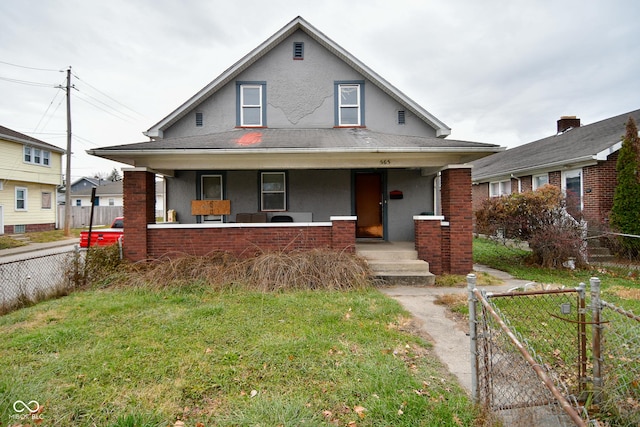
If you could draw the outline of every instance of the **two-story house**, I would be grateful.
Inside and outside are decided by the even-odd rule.
[[[421,258],[429,261],[436,274],[442,271],[469,272],[471,268],[471,187],[469,162],[501,150],[496,145],[444,139],[451,131],[445,124],[300,17],[296,18],[145,132],[152,141],[88,150],[91,154],[134,166],[124,170],[124,209],[127,225],[124,253],[132,261],[177,252],[205,254],[213,250],[228,250],[248,255],[261,250],[328,247],[352,251],[356,241],[414,241]],[[169,224],[153,224],[153,176],[157,173],[166,176],[166,205],[177,221]]]
[[[42,141],[4,127],[0,125],[0,234],[9,234],[51,230],[55,228],[57,223],[56,194],[57,187],[62,184],[62,157],[64,150]]]

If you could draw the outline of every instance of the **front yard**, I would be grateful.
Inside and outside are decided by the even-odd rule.
[[[0,317],[0,425],[29,425],[12,406],[14,402],[37,402],[41,411],[30,425],[77,426],[172,426],[179,420],[187,426],[287,426],[310,425],[369,426],[388,425],[399,426],[472,425],[475,414],[469,399],[432,354],[428,343],[414,334],[410,320],[397,303],[373,289],[350,291],[296,291],[265,293],[242,290],[212,291],[209,287],[195,285],[176,289],[114,289],[79,292],[61,299],[44,302]]]

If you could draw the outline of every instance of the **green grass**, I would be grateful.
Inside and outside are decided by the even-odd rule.
[[[508,247],[490,240],[482,238],[475,238],[473,245],[474,262],[492,267],[509,273],[516,278],[544,284],[558,285],[568,287],[576,287],[582,282],[586,284],[589,291],[589,281],[591,277],[597,277],[601,280],[602,298],[614,304],[622,303],[627,310],[640,311],[640,302],[638,298],[629,297],[627,292],[620,292],[620,290],[640,290],[640,270],[630,268],[624,265],[614,266],[594,266],[590,268],[578,270],[560,269],[547,269],[535,266],[528,262],[529,252],[519,249]]]
[[[169,426],[180,418],[186,425],[247,426],[349,425],[366,426],[449,426],[472,425],[475,414],[469,399],[431,353],[428,344],[405,329],[407,313],[395,302],[374,289],[348,292],[306,291],[271,293],[232,290],[216,292],[202,286],[174,290],[119,289],[82,292],[17,311],[0,318],[0,425],[18,424],[11,402],[37,400],[44,408],[41,415],[47,426]]]
[[[26,244],[22,242],[11,238],[6,236],[0,236],[0,250],[3,249],[8,249],[23,246]]]

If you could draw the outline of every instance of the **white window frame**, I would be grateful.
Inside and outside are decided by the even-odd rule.
[[[362,90],[360,83],[339,83],[338,86],[338,106],[337,104],[338,112],[338,126],[361,126],[362,124],[361,90]],[[343,95],[342,97],[343,89],[354,88],[356,89],[356,104],[343,103]],[[343,120],[343,109],[356,109],[357,113],[357,123],[345,123]]]
[[[579,208],[581,212],[584,210],[584,199],[583,195],[584,187],[584,181],[583,176],[582,169],[575,169],[571,170],[563,171],[561,175],[561,188],[566,198],[567,196],[567,189],[566,182],[568,178],[576,178],[576,177],[580,178],[580,187],[578,195],[579,199]]]
[[[261,172],[260,177],[260,211],[277,212],[283,212],[287,210],[287,177],[285,172],[277,172]],[[265,184],[264,179],[266,175],[280,175],[282,178],[282,190],[269,190],[265,189]],[[282,206],[275,208],[265,208],[265,195],[269,194],[282,194]]]
[[[43,166],[50,167],[51,151],[43,149],[25,145],[23,149],[23,162],[30,164]]]
[[[549,183],[549,178],[548,173],[544,173],[546,174],[538,174],[533,176],[532,179],[532,188],[534,191],[543,186]],[[541,185],[538,183],[538,179],[543,177],[546,181],[545,183]]]
[[[263,85],[259,84],[240,84],[240,125],[243,127],[263,127]],[[245,104],[244,97],[244,89],[259,89],[258,104]],[[259,123],[245,123],[245,109],[257,109],[259,113],[258,115],[259,119]]]
[[[16,211],[28,211],[28,189],[25,187],[15,187],[15,202],[14,206]],[[20,199],[23,203],[23,207],[18,207],[18,202]],[[23,193],[23,198],[19,198],[18,194],[21,190]]]
[[[23,161],[26,163],[32,163],[32,158],[33,160],[32,153],[32,148],[29,146],[24,146],[23,151]]]
[[[505,180],[501,181],[494,181],[489,183],[489,197],[498,197],[511,194],[511,180]],[[498,192],[496,193],[494,186],[498,186]]]

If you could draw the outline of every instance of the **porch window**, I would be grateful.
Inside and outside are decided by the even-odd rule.
[[[286,174],[283,172],[263,172],[261,175],[261,211],[286,211]]]
[[[541,175],[537,175],[533,177],[533,190],[535,190],[549,183],[548,174],[543,174]]]
[[[16,187],[15,190],[15,210],[18,211],[26,211],[27,209],[27,188],[21,187]]]
[[[261,127],[266,125],[265,104],[266,106],[266,93],[265,89],[266,83],[262,82],[237,82],[237,125],[249,127]]]
[[[336,107],[336,126],[364,126],[363,101],[364,96],[363,91],[364,82],[337,82],[335,85]]]
[[[490,184],[490,197],[498,197],[511,194],[511,184],[510,179],[506,181],[492,182]]]

